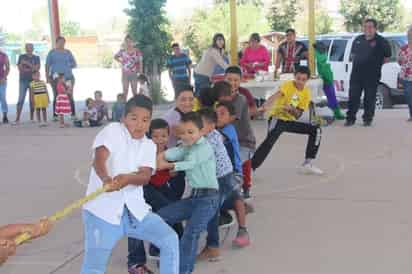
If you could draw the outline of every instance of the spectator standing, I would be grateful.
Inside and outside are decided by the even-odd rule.
[[[17,112],[16,116],[15,125],[19,124],[23,107],[27,93],[27,90],[29,90],[31,81],[33,80],[32,76],[34,72],[38,72],[40,69],[40,57],[33,54],[34,49],[33,44],[27,43],[25,46],[26,53],[19,56],[18,62],[19,76],[19,96],[17,106]],[[30,120],[34,122],[34,103],[29,95],[30,111]]]
[[[137,47],[136,49],[135,43],[132,39],[130,35],[126,35],[124,42],[124,47],[115,55],[114,59],[121,64],[122,70],[122,83],[125,100],[127,100],[129,90],[129,86],[131,88],[133,96],[137,96],[138,74],[143,73],[143,55],[141,51]]]
[[[408,121],[412,123],[412,25],[408,28],[407,34],[408,40],[408,44],[402,47],[398,55],[398,62],[401,67],[400,77],[405,91],[404,92],[408,104],[409,110],[409,117]]]
[[[7,124],[9,122],[7,116],[8,112],[8,108],[6,96],[7,86],[7,78],[10,71],[10,67],[9,60],[7,54],[0,50],[0,104],[1,110],[3,114],[3,120],[2,118],[3,123]]]
[[[377,89],[381,76],[381,70],[384,63],[388,62],[391,55],[391,49],[387,40],[377,33],[377,21],[374,19],[367,19],[364,23],[364,33],[356,38],[353,43],[351,55],[353,65],[350,82],[348,109],[345,126],[349,127],[354,125],[356,121],[356,115],[359,109],[362,92],[364,91],[364,112],[363,119],[365,127],[371,126],[374,117],[375,111]]]
[[[306,46],[302,42],[296,41],[296,31],[293,29],[287,29],[286,32],[286,41],[280,44],[278,50],[278,54],[276,60],[276,72],[281,66],[281,73],[294,73],[297,67],[299,67],[301,60],[307,59],[308,55],[308,50]]]
[[[65,48],[66,41],[64,37],[60,36],[56,40],[56,47],[49,52],[46,59],[46,63],[45,67],[48,83],[51,83],[52,88],[54,96],[53,109],[53,113],[55,120],[57,119],[56,108],[56,100],[58,95],[57,88],[58,79],[60,74],[64,74],[64,79],[69,90],[68,95],[70,102],[72,119],[75,119],[76,112],[75,111],[75,105],[73,95],[74,88],[75,82],[75,78],[72,70],[77,67],[76,61],[71,51]]]
[[[191,73],[191,69],[192,61],[187,55],[182,52],[180,47],[178,43],[174,43],[172,46],[173,51],[173,55],[170,56],[167,61],[167,65],[169,72],[169,76],[172,82],[175,93],[175,97],[176,99],[178,94],[182,89],[182,88],[190,85]]]
[[[225,70],[228,66],[224,58],[225,44],[225,39],[223,35],[219,33],[214,35],[213,39],[212,46],[205,50],[200,61],[194,70],[195,90],[195,95],[199,96],[201,89],[210,87],[211,83],[211,78],[213,75],[216,66],[218,65]]]
[[[270,62],[270,56],[268,51],[266,47],[261,44],[261,36],[257,33],[253,33],[250,37],[249,42],[249,46],[245,50],[241,59],[240,60],[240,64],[244,72],[250,74],[254,74],[259,71],[268,71],[269,66]]]

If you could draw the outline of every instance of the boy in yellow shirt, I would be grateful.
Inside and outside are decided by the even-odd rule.
[[[302,172],[309,174],[322,175],[324,172],[312,165],[312,160],[315,159],[319,149],[321,138],[321,129],[318,125],[314,125],[307,123],[299,122],[298,119],[302,116],[303,112],[308,110],[311,99],[310,89],[305,85],[310,77],[310,71],[308,67],[302,66],[295,70],[295,79],[291,81],[287,81],[281,86],[279,91],[270,97],[265,104],[261,107],[260,111],[270,111],[269,125],[268,134],[266,138],[256,151],[252,159],[252,170],[257,169],[263,162],[282,133],[285,132],[308,135],[309,139],[307,143],[305,161],[302,167]]]

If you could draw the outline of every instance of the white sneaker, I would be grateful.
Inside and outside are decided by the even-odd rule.
[[[306,163],[308,164],[304,164],[300,169],[300,170],[302,174],[311,175],[322,175],[325,173],[322,170],[314,166],[310,163]]]

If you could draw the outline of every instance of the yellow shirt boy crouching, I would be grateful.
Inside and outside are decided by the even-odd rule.
[[[310,77],[310,71],[308,67],[300,66],[295,73],[295,79],[287,82],[282,85],[277,93],[271,96],[261,108],[260,111],[270,110],[270,122],[268,134],[266,138],[258,148],[255,153],[252,159],[252,169],[255,170],[262,164],[270,152],[272,148],[280,136],[285,132],[303,135],[307,135],[308,139],[305,156],[305,160],[301,168],[302,173],[311,174],[322,175],[323,171],[312,165],[312,161],[316,158],[320,146],[321,138],[321,129],[318,125],[314,125],[298,121],[304,111],[308,110],[311,99],[311,94],[309,89],[306,84]]]
[[[282,96],[279,96],[275,101],[269,113],[269,116],[278,119],[286,121],[296,121],[297,117],[288,111],[284,110],[286,106],[292,106],[297,109],[303,112],[308,110],[311,99],[311,94],[310,89],[306,86],[300,90],[295,86],[295,81],[291,80],[286,82],[281,86],[279,91]]]

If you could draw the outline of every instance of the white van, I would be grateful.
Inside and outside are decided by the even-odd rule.
[[[323,35],[317,36],[316,40],[324,43],[328,48],[328,59],[334,73],[336,94],[339,101],[342,102],[347,102],[349,98],[349,84],[352,67],[351,52],[353,41],[361,33],[344,33],[346,34]],[[377,100],[377,108],[379,109],[392,107],[396,104],[405,104],[406,102],[403,92],[403,89],[399,81],[399,77],[400,67],[397,62],[397,57],[401,46],[407,44],[407,36],[403,33],[391,34],[387,33],[383,33],[382,36],[387,39],[390,45],[392,53],[389,63],[384,64],[382,70],[382,78],[378,87]],[[307,39],[298,39],[308,46],[308,40]]]

